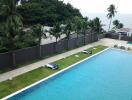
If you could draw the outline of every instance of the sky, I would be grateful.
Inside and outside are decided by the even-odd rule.
[[[132,14],[132,0],[62,0],[66,3],[70,2],[68,3],[70,3],[75,7],[79,9],[80,9],[80,10],[82,14],[89,13],[107,13],[107,8],[108,8],[110,4],[114,4],[117,8],[118,13],[127,14]]]
[[[87,16],[88,18],[92,19],[96,17],[99,17],[101,19],[101,23],[106,26],[102,27],[107,30],[108,28],[109,21],[107,17],[106,17],[108,12],[107,9],[109,6],[109,5],[113,4],[115,5],[117,9],[117,13],[115,17],[114,16],[113,20],[117,19],[122,23],[124,24],[124,27],[128,28],[132,28],[132,0],[62,0],[66,3],[68,3],[68,2],[72,4],[74,6],[72,7],[78,8],[81,12],[83,16]]]

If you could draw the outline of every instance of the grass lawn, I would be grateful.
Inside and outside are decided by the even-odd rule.
[[[52,74],[65,68],[75,63],[88,57],[92,55],[81,53],[83,52],[79,52],[79,53],[72,55],[68,57],[62,59],[55,62],[53,62],[57,64],[61,67],[57,70],[53,70],[46,68],[44,68],[42,67],[26,73],[16,77],[11,80],[5,81],[0,83],[0,98],[2,98],[8,95],[21,89],[27,86],[32,84],[33,83],[42,79]],[[87,49],[89,50],[92,50],[93,51],[93,55],[94,54],[105,49],[106,48],[108,47],[104,46],[98,45],[100,46],[96,46],[97,49],[95,50],[92,49],[95,48],[96,47],[91,48]],[[75,55],[79,55],[78,59],[76,56],[75,58]]]

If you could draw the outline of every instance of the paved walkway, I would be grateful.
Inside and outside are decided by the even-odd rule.
[[[120,41],[112,39],[105,39],[107,38],[103,39],[97,42],[93,43],[87,45],[73,50],[60,54],[57,55],[43,60],[39,61],[35,63],[33,63],[29,65],[13,70],[2,74],[0,74],[0,82],[4,81],[17,76],[30,71],[40,67],[47,64],[48,63],[54,62],[55,61],[66,57],[76,53],[79,52],[80,52],[88,48],[98,45],[103,45],[112,47],[114,44],[120,44],[120,45],[132,47],[132,45],[128,45],[127,46],[126,41]]]

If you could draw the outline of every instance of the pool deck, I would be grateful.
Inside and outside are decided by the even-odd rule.
[[[43,60],[30,64],[14,70],[1,74],[0,75],[0,82],[10,79],[17,76],[25,73],[38,68],[47,64],[48,63],[50,63],[58,60],[69,56],[82,51],[94,46],[101,45],[107,46],[109,47],[113,47],[113,45],[117,44],[121,46],[121,45],[123,46],[132,48],[132,44],[127,44],[127,41],[123,41],[111,39],[103,38],[105,39],[101,39],[100,41],[92,43],[76,49],[72,50],[69,51],[64,53],[60,54],[57,55]]]

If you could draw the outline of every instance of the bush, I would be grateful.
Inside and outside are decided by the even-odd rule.
[[[8,49],[5,47],[0,47],[0,53],[8,52]]]
[[[114,45],[114,48],[118,48],[118,45]]]
[[[119,48],[124,50],[127,49],[123,46],[122,46]]]

